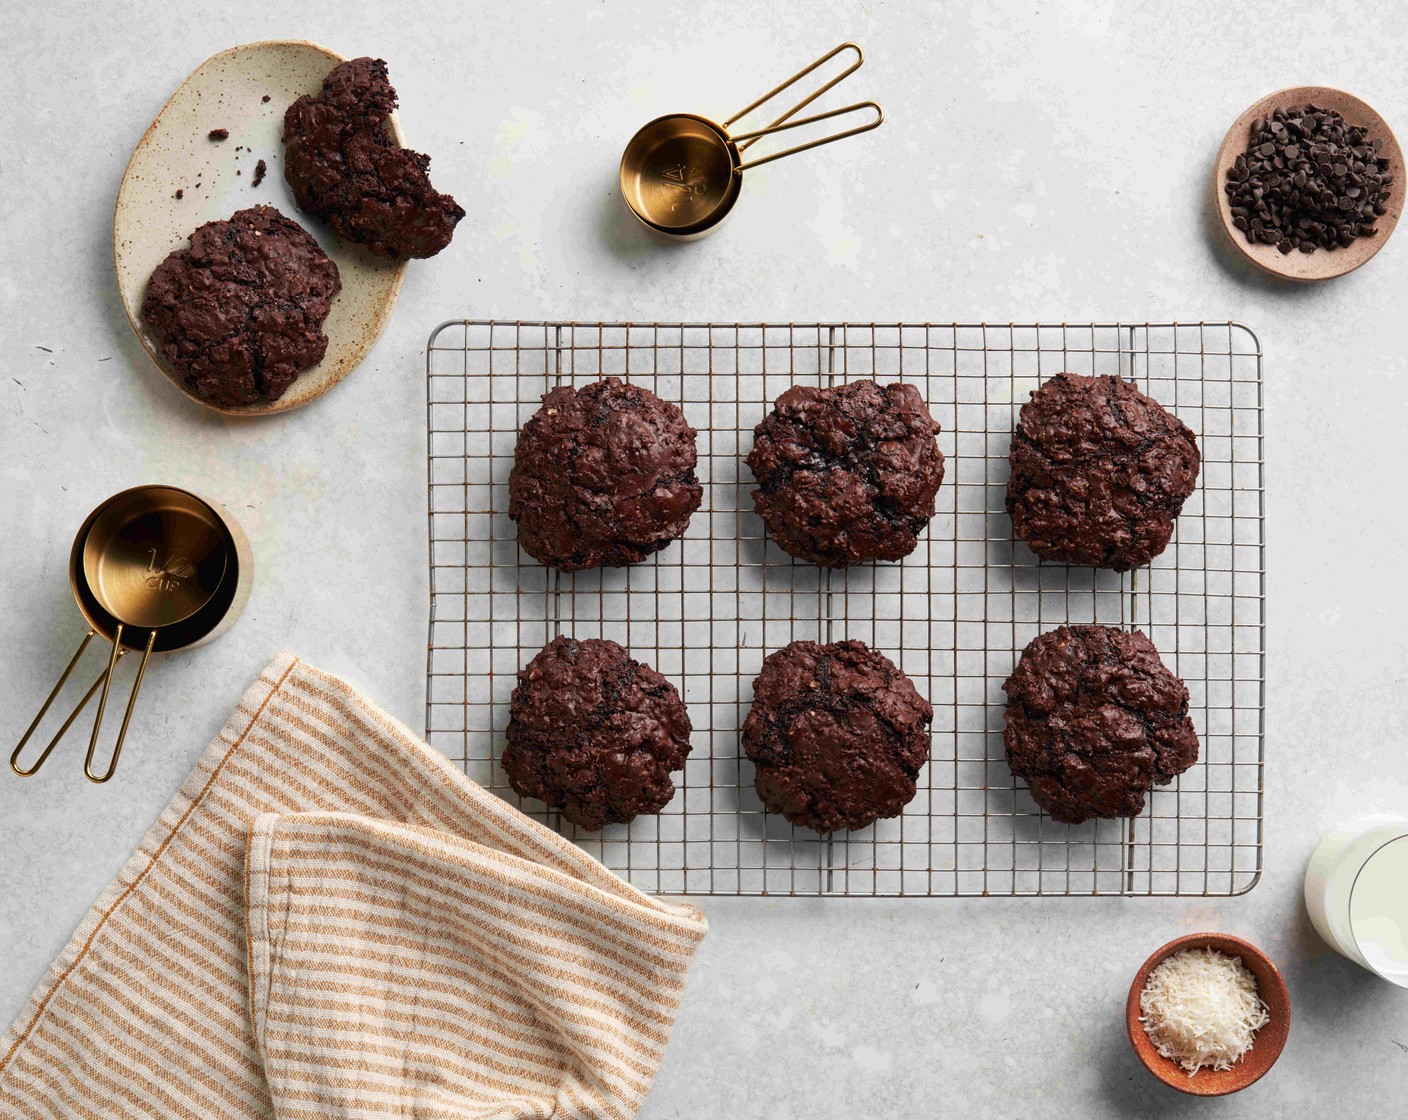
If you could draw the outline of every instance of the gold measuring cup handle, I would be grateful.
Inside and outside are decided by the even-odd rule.
[[[115,772],[128,728],[147,665],[157,638],[158,629],[151,629],[148,639],[127,704],[117,740],[106,771],[100,775],[93,773],[92,764],[101,728],[114,670],[118,660],[124,652],[121,643],[124,625],[119,622],[113,637],[113,646],[107,669],[104,675],[102,692],[85,760],[84,773],[89,780],[96,783],[103,783],[110,779]]]
[[[750,105],[742,108],[724,123],[724,131],[728,130],[729,125],[741,120],[754,110],[766,104],[784,90],[795,85],[820,66],[824,66],[838,55],[848,51],[855,51],[856,61],[851,63],[822,87],[800,100],[779,117],[756,132],[746,132],[741,136],[733,139],[745,139],[746,144],[739,144],[738,148],[740,152],[757,139],[764,136],[774,127],[803,110],[833,86],[839,85],[860,69],[860,64],[866,61],[866,53],[852,42],[845,42],[827,52],[806,68],[799,70],[780,85],[769,90]],[[805,125],[805,120],[799,122]],[[782,155],[788,155],[787,151]],[[874,124],[869,126],[874,128]]]
[[[741,139],[751,143],[753,139],[866,109],[874,110],[874,119],[861,125],[772,154],[738,164],[734,169],[734,174],[739,174],[744,170],[754,167],[876,128],[884,121],[883,112],[878,104],[868,101],[837,109],[781,124],[774,124],[762,129],[732,137],[736,141]],[[747,145],[739,144],[740,150]]]
[[[54,687],[10,756],[10,769],[24,779],[39,771],[78,717],[101,685],[103,691],[98,703],[98,716],[93,722],[93,733],[88,738],[88,755],[83,761],[83,773],[90,782],[106,782],[117,769],[117,760],[122,756],[122,743],[127,737],[127,725],[132,722],[132,709],[136,706],[138,693],[156,642],[157,630],[147,636],[147,648],[142,654],[142,663],[137,668],[137,679],[132,682],[132,693],[127,698],[127,709],[122,715],[122,724],[106,770],[100,774],[93,773],[93,756],[98,748],[98,733],[103,729],[103,713],[108,707],[108,694],[112,689],[112,676],[119,660],[128,653],[122,642],[123,625],[119,623],[112,637],[112,653],[108,655],[108,663],[101,676],[90,685],[38,758],[29,766],[20,766],[20,755],[64,687],[98,631],[89,629]]]
[[[96,635],[96,630],[90,629],[82,640],[77,650],[10,756],[10,767],[15,774],[22,777],[31,776],[39,770],[97,691],[110,677],[111,663],[87,690],[38,758],[27,768],[20,765],[20,755],[64,687],[88,646]],[[126,650],[122,649],[118,656],[125,654]]]

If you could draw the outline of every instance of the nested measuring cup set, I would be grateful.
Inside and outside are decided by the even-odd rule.
[[[151,656],[188,649],[214,639],[232,626],[248,599],[253,573],[251,548],[239,524],[220,505],[174,486],[150,485],[126,490],[107,499],[89,514],[74,540],[69,559],[69,588],[88,631],[10,757],[13,772],[25,778],[38,772],[96,695],[99,699],[89,738],[83,773],[93,782],[106,782],[115,772]],[[28,746],[96,637],[107,645],[102,671],[84,692],[42,751]],[[118,667],[129,654],[141,654],[116,739],[103,764],[98,761],[102,728]]]
[[[11,770],[25,778],[37,772],[97,696],[84,765],[84,775],[93,782],[107,782],[115,773],[148,665],[153,655],[181,651],[214,639],[231,626],[247,602],[253,574],[250,546],[237,522],[216,503],[177,487],[154,485],[124,491],[106,500],[86,518],[73,543],[69,564],[70,590],[88,631],[10,757]],[[694,240],[716,230],[729,215],[741,194],[743,171],[876,128],[884,120],[880,107],[871,100],[801,117],[797,114],[861,67],[865,57],[857,45],[844,42],[720,124],[698,114],[674,113],[648,122],[628,143],[620,165],[621,196],[642,225],[669,241]],[[30,745],[96,637],[107,647],[103,666],[43,748]],[[741,131],[729,130],[838,56],[854,55],[845,68],[762,127]],[[744,153],[758,140],[805,126],[855,115],[863,116],[860,124],[762,156],[746,159]],[[113,747],[100,753],[101,732],[119,667],[130,654],[141,654]]]
[[[876,102],[866,101],[798,118],[796,114],[862,67],[864,56],[857,44],[842,43],[720,124],[691,113],[674,113],[654,119],[637,131],[624,150],[619,173],[621,196],[638,222],[664,239],[678,241],[698,239],[718,229],[740,198],[745,170],[874,129],[883,122],[883,112]],[[743,131],[730,131],[738,122],[779,97],[834,58],[848,53],[854,56],[846,68],[762,127]],[[835,118],[855,117],[862,123],[767,155],[748,158],[744,155],[755,142],[774,135]]]

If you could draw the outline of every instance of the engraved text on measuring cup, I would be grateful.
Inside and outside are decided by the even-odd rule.
[[[164,564],[158,562],[158,551],[154,548],[149,548],[148,575],[145,582],[150,589],[160,591],[173,591],[177,589],[181,580],[193,576],[194,570],[187,556],[179,554],[171,554]]]
[[[661,170],[661,179],[664,185],[671,188],[683,196],[695,196],[704,195],[707,190],[707,179],[701,170],[682,163]],[[682,197],[670,206],[671,211],[677,210],[688,201],[688,197]]]

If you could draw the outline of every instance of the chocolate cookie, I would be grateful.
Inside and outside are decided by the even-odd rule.
[[[871,380],[858,380],[830,388],[795,386],[778,397],[773,410],[755,429],[755,443],[746,460],[760,486],[751,497],[772,538],[789,554],[825,567],[841,567],[873,560],[897,560],[912,552],[935,510],[935,497],[944,476],[944,458],[934,438],[939,429],[915,387],[898,382],[882,387]]]
[[[465,212],[450,196],[436,192],[428,179],[429,156],[396,146],[385,123],[398,102],[383,60],[363,57],[338,65],[325,80],[320,94],[300,96],[286,111],[284,120],[285,176],[301,209],[326,221],[335,232],[382,257],[398,260],[432,257],[446,247]]]
[[[1022,408],[1010,451],[1011,474],[1005,500],[1016,533],[1042,559],[1125,571],[1147,563],[1167,547],[1176,518],[1196,484],[1201,458],[1191,429],[1131,384],[1113,376],[1090,377],[1062,372],[1045,382]]]
[[[696,477],[696,433],[679,409],[639,386],[610,377],[583,387],[561,386],[544,395],[542,406],[520,431],[509,481],[509,517],[516,522],[520,547],[542,564],[565,572],[636,564],[681,536],[702,500],[702,489]]]
[[[1164,666],[1154,646],[1144,634],[1094,624],[1059,628],[1039,636],[1028,645],[1004,687],[1008,697],[1004,733],[1007,762],[1013,774],[1027,782],[1034,800],[1058,822],[1077,824],[1091,818],[1131,817],[1140,814],[1152,784],[1166,784],[1198,760],[1199,742],[1188,714],[1189,694],[1183,682]]]
[[[897,816],[916,793],[916,777],[929,757],[929,729],[934,710],[890,659],[854,639],[825,645],[801,640],[767,656],[754,686],[754,702],[741,730],[744,750],[755,765],[755,788],[765,807],[794,823],[821,832],[862,828],[883,817]]]
[[[691,722],[677,690],[655,670],[635,660],[617,643],[601,639],[576,640],[560,636],[547,645],[518,675],[519,682],[512,695],[506,747],[501,762],[514,790],[560,809],[569,821],[592,830],[660,811],[675,794],[670,772],[682,768],[690,749]]]
[[[215,405],[226,407],[279,399],[303,370],[321,361],[329,341],[321,328],[341,284],[337,266],[303,228],[270,206],[257,206],[237,212],[227,221],[208,222],[190,234],[190,248],[176,250],[157,266],[148,283],[141,313],[165,357],[192,390]]]

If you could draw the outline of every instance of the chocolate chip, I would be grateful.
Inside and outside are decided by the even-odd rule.
[[[1251,125],[1248,148],[1229,167],[1224,188],[1234,224],[1252,243],[1274,245],[1284,254],[1296,249],[1308,254],[1321,247],[1333,250],[1349,245],[1355,237],[1372,235],[1374,217],[1384,214],[1391,178],[1386,160],[1379,156],[1383,140],[1367,137],[1364,128],[1348,124],[1338,113],[1312,105],[1302,108],[1280,109]]]

